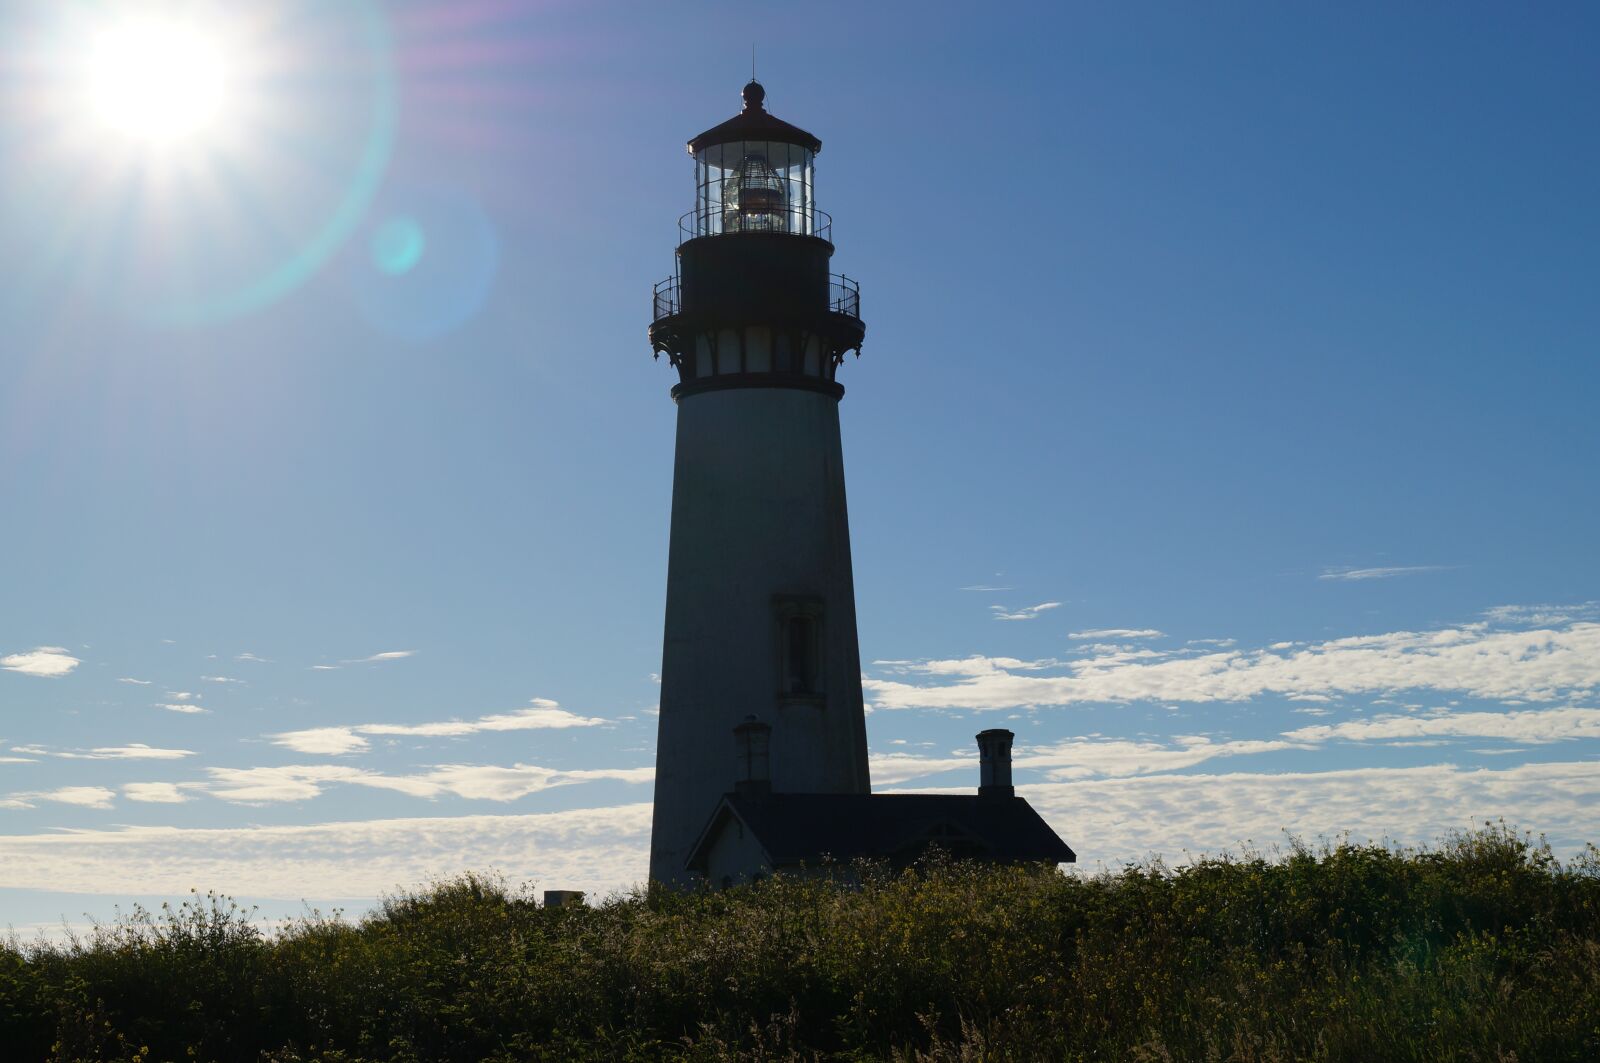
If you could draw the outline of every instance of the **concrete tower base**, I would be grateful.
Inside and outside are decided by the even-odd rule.
[[[867,794],[870,789],[837,397],[804,387],[758,386],[690,392],[679,399],[650,879],[675,886],[693,882],[683,863],[723,794],[733,791],[737,770],[732,729],[751,715],[771,726],[770,767],[773,792]]]

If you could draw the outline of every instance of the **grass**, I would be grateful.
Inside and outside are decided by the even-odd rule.
[[[1416,850],[1353,844],[1294,849],[1280,859],[1223,856],[1173,870],[1156,863],[1094,876],[933,860],[898,877],[866,869],[850,888],[821,878],[779,878],[717,894],[624,896],[592,908],[540,909],[529,892],[470,875],[392,899],[358,924],[313,915],[267,938],[237,906],[210,894],[156,914],[140,911],[77,942],[0,946],[0,1042],[7,1060],[415,1061],[688,1059],[965,1061],[992,1060],[1589,1060],[1600,1058],[1600,851],[1562,865],[1544,845],[1501,824]]]

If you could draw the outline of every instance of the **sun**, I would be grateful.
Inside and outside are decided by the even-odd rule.
[[[83,87],[86,107],[104,131],[146,146],[169,146],[199,140],[216,128],[229,107],[232,69],[224,35],[201,22],[171,14],[148,13],[117,18],[90,35],[83,61]]]

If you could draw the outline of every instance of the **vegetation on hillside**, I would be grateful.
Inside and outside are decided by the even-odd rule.
[[[391,900],[357,924],[313,916],[267,938],[236,907],[211,895],[158,914],[141,912],[64,946],[0,946],[0,1041],[6,1060],[414,1061],[723,1059],[966,1060],[1591,1060],[1600,1058],[1600,851],[1563,866],[1543,844],[1496,826],[1421,851],[1349,844],[1291,851],[1283,858],[1220,857],[1176,870],[1153,864],[1095,876],[933,861],[904,876],[867,872],[859,886],[785,877],[717,894],[628,896],[591,908],[540,909],[529,894],[471,875]]]

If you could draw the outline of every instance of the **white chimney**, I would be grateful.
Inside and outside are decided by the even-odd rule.
[[[1012,748],[1014,733],[1008,729],[996,728],[985,730],[976,735],[980,753],[980,796],[1012,797],[1016,794],[1012,781]]]

